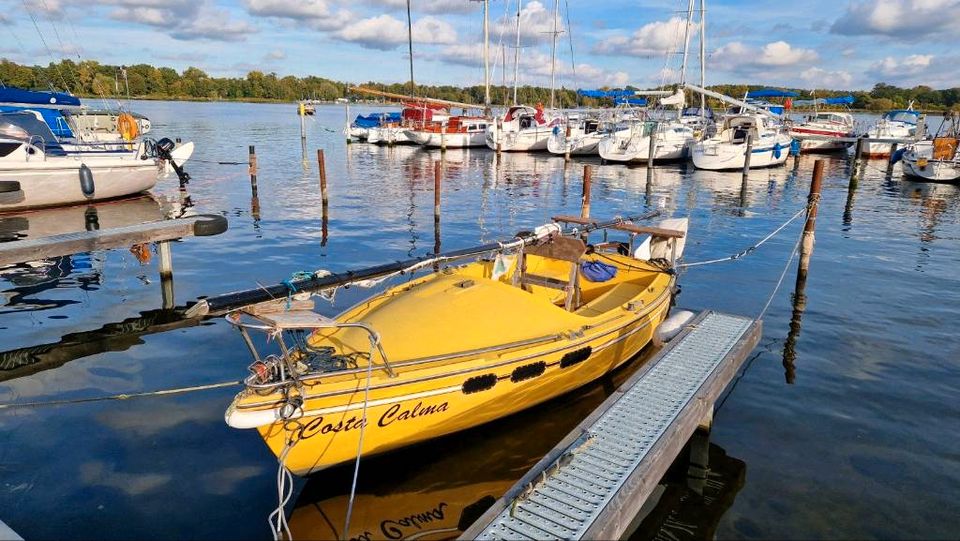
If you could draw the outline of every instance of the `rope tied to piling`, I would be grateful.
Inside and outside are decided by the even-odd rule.
[[[773,231],[757,242],[738,252],[729,256],[708,260],[689,263],[683,263],[676,266],[681,269],[724,262],[733,261],[743,258],[751,254],[768,241],[785,229],[789,224],[802,215],[809,212],[815,204],[812,200],[807,205],[799,210],[787,220]]]

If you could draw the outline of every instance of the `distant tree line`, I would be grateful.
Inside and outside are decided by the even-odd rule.
[[[0,84],[27,89],[47,89],[66,90],[82,97],[112,97],[127,96],[146,99],[190,99],[268,101],[292,101],[306,98],[329,101],[345,97],[361,99],[366,97],[347,91],[351,84],[319,77],[298,77],[251,71],[244,77],[212,77],[198,68],[190,67],[180,73],[171,68],[140,64],[122,67],[90,61],[75,62],[67,60],[42,66],[26,66],[2,59],[0,63]],[[902,88],[878,82],[870,91],[819,90],[787,89],[796,91],[804,99],[852,95],[856,98],[852,108],[878,111],[906,107],[911,101],[918,110],[960,110],[960,87],[938,90],[923,85],[910,88]],[[417,85],[416,95],[475,104],[483,104],[484,88],[479,85],[468,87]],[[559,89],[556,95],[557,105],[565,107],[577,105],[591,107],[611,104],[589,98],[578,97],[573,89]],[[524,86],[518,89],[518,102],[527,104],[550,103],[550,88]],[[746,91],[763,87],[755,85],[713,85],[710,89],[734,97],[742,97]],[[410,94],[410,83],[386,84],[367,82],[360,86],[401,94]],[[494,104],[512,103],[512,88],[492,86],[491,97]],[[710,100],[714,107],[720,104]]]

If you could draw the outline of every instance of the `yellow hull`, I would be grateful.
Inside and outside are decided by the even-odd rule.
[[[392,289],[343,313],[337,321],[364,321],[381,334],[384,349],[396,376],[391,378],[376,361],[368,376],[365,356],[357,364],[357,368],[304,380],[300,394],[304,404],[290,419],[263,423],[257,428],[272,451],[279,456],[289,444],[284,464],[295,474],[304,475],[352,460],[357,456],[381,453],[480,425],[536,405],[593,381],[631,358],[650,342],[658,325],[668,316],[674,276],[627,257],[614,258],[633,267],[621,268],[616,279],[601,283],[581,282],[583,306],[572,313],[557,305],[556,291],[534,286],[523,289],[489,278],[491,264],[482,262],[426,277]],[[249,390],[240,393],[227,413],[227,422],[237,427],[246,418],[272,419],[284,398],[278,394],[263,396]],[[310,338],[311,346],[333,346],[338,352],[365,355],[370,346],[365,334],[356,329],[319,331]],[[530,261],[527,267],[542,275],[562,272],[550,261]]]

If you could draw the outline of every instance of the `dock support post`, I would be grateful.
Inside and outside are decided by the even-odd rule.
[[[863,148],[865,139],[861,137],[857,141],[853,161],[851,165],[851,170],[849,182],[849,190],[856,190],[859,179],[860,171],[859,171],[862,158]]]
[[[327,242],[328,232],[328,200],[327,177],[325,167],[325,157],[323,148],[317,150],[318,169],[320,188],[321,193],[322,213],[321,225],[322,227],[321,246],[325,246]]]
[[[350,132],[350,124],[349,102],[349,98],[344,98],[347,100],[345,104],[345,132],[346,144],[348,145],[352,143],[352,140]]]
[[[502,138],[502,118],[497,118],[496,152],[498,159],[502,151],[502,146],[501,142]]]
[[[305,106],[303,102],[300,102],[298,110],[300,122],[300,136],[302,149],[302,153],[304,157],[304,160],[306,160],[306,143],[305,120]]]
[[[695,493],[702,496],[706,485],[707,475],[709,471],[709,463],[710,433],[709,429],[704,429],[701,427],[695,430],[689,442],[689,457],[687,473],[687,486]]]
[[[788,335],[785,341],[783,355],[783,364],[785,372],[785,380],[787,384],[793,384],[795,380],[795,346],[800,333],[802,315],[806,305],[805,289],[811,257],[814,249],[816,221],[821,193],[824,164],[824,160],[816,160],[808,198],[807,214],[800,247],[800,257],[792,301],[793,309]]]
[[[441,138],[441,153],[445,153],[447,149],[446,138],[446,133],[447,127],[446,123],[441,125],[441,130],[440,134]]]
[[[565,140],[564,138],[565,149],[564,158],[565,162],[570,162],[570,143],[571,129],[569,123],[569,117],[565,120],[567,120],[565,130]]]
[[[258,197],[257,176],[258,166],[256,153],[254,145],[249,145],[249,150],[248,165],[252,195],[254,198]]]
[[[173,281],[172,252],[170,245],[170,241],[162,241],[158,243],[159,259],[159,271],[161,283],[162,305],[162,309],[174,309],[175,303]]]

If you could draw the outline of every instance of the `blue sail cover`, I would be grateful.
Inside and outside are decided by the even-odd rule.
[[[41,107],[32,108],[23,106],[0,106],[0,112],[15,112],[28,110],[37,112],[41,115],[53,134],[60,138],[72,138],[74,135],[66,119],[60,109],[52,109]]]
[[[584,97],[595,98],[615,98],[633,96],[635,95],[635,91],[631,90],[622,90],[618,89],[614,90],[588,90],[578,89],[577,94]]]
[[[746,96],[749,98],[777,98],[775,97],[788,98],[796,97],[799,95],[794,92],[775,89],[761,89],[759,90],[749,91]]]
[[[643,106],[647,105],[648,100],[645,98],[635,98],[619,97],[615,97],[614,100],[615,104],[628,104],[632,105]]]
[[[0,102],[11,104],[57,106],[69,107],[69,106],[81,106],[79,98],[66,93],[45,91],[33,91],[14,88],[0,88]]]
[[[825,98],[821,100],[823,104],[836,105],[849,105],[855,103],[855,98],[851,95],[846,96],[830,98]]]
[[[384,122],[388,123],[395,122],[400,122],[402,119],[400,112],[393,112],[389,113],[372,113],[366,116],[360,115],[357,116],[353,124],[354,126],[362,128],[372,128],[381,126]]]

